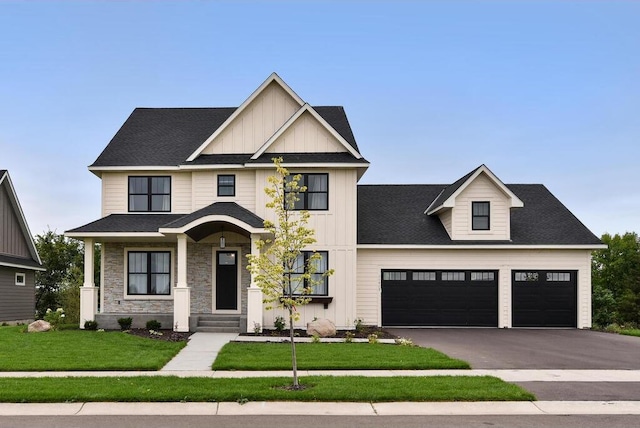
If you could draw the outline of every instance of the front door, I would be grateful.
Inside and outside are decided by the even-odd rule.
[[[237,281],[238,277],[237,262],[237,251],[216,251],[216,271],[215,310],[227,310],[236,311],[238,308],[237,297],[238,299]]]

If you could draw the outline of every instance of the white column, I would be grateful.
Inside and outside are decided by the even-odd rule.
[[[174,331],[183,332],[189,332],[190,304],[190,289],[187,283],[187,236],[183,234],[177,236],[177,286],[173,289],[174,293],[174,323],[173,327]]]
[[[260,331],[262,331],[262,326],[263,322],[262,317],[263,304],[262,299],[263,298],[261,289],[256,286],[255,279],[255,275],[251,274],[251,284],[247,291],[247,332],[253,332],[256,325],[260,325]],[[257,234],[251,234],[251,252],[252,256],[258,256],[260,253],[257,243],[261,236]]]
[[[98,295],[98,291],[94,283],[94,239],[84,239],[84,283],[80,290],[80,328],[84,330],[84,323],[87,321],[94,321],[98,306],[97,301]]]

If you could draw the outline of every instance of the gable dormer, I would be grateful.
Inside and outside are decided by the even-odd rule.
[[[432,215],[437,215],[452,240],[467,240],[482,241],[486,240],[507,241],[511,240],[510,221],[510,214],[511,208],[524,207],[523,202],[496,176],[483,164],[474,170],[443,190],[427,209],[425,214]]]

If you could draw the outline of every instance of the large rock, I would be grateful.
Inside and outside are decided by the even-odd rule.
[[[336,332],[336,328],[334,323],[327,319],[318,319],[311,322],[307,323],[307,334],[311,336],[316,335],[320,337],[324,337],[335,336]]]
[[[42,320],[37,320],[28,325],[28,332],[45,332],[51,330],[51,326],[49,322]]]

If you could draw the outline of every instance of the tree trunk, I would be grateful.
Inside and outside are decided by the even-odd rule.
[[[294,337],[293,311],[293,307],[289,307],[289,315],[290,331],[291,351],[292,359],[293,381],[293,388],[298,390],[299,386],[297,371],[297,361],[295,344]]]

